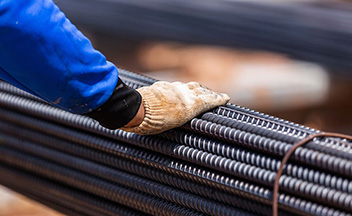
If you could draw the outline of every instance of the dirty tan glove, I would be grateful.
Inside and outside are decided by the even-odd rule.
[[[203,86],[195,82],[186,83],[176,82],[171,83],[163,81],[159,81],[150,86],[137,89],[137,90],[142,96],[143,104],[145,108],[145,115],[141,124],[133,127],[128,127],[120,128],[123,130],[143,135],[148,135],[155,134],[183,125],[194,117],[204,112],[217,106],[226,104],[230,99],[228,95],[220,93],[216,93]]]

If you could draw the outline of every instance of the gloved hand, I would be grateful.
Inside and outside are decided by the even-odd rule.
[[[226,104],[230,99],[228,95],[220,93],[216,93],[203,86],[196,82],[185,83],[177,82],[170,83],[163,81],[159,81],[150,86],[137,89],[137,90],[142,96],[143,103],[145,110],[145,115],[141,124],[133,127],[123,127],[122,130],[143,135],[148,135],[155,134],[183,125],[194,117],[204,112],[217,106]]]

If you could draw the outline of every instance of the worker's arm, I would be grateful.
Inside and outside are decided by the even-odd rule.
[[[157,85],[145,88],[138,92],[126,86],[118,77],[118,70],[112,63],[108,62],[104,56],[93,48],[90,42],[65,16],[51,0],[1,0],[0,5],[0,77],[16,86],[45,100],[58,107],[73,113],[84,114],[96,119],[102,125],[112,130],[124,126],[129,130],[143,134],[156,133],[180,125],[200,112],[226,102],[228,98],[210,91],[203,92],[203,98],[199,97],[202,87],[195,88],[185,84],[168,83],[168,88],[164,89]],[[215,97],[208,97],[204,95],[212,95]]]
[[[0,5],[0,74],[1,78],[24,90],[42,98],[55,106],[74,113],[84,114],[88,113],[102,124],[110,128],[117,128],[125,125],[136,115],[141,103],[140,94],[134,90],[127,87],[118,77],[117,68],[104,57],[101,53],[94,49],[90,42],[65,16],[51,0],[1,0]]]

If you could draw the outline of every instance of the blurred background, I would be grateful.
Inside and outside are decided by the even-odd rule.
[[[220,0],[147,0],[56,0],[57,5],[67,16],[92,42],[94,47],[106,55],[107,59],[122,68],[135,72],[142,73],[160,80],[175,81],[198,81],[216,91],[224,92],[230,95],[232,103],[240,105],[325,131],[331,131],[352,135],[352,3],[345,1],[242,1]],[[60,215],[8,191],[0,187],[0,215]]]

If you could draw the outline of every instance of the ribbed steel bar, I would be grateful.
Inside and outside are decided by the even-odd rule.
[[[260,127],[264,127],[276,130],[292,136],[300,136],[300,138],[304,138],[309,134],[319,133],[321,131],[301,125],[282,119],[272,116],[247,108],[237,105],[232,104],[228,104],[225,106],[221,106],[213,110],[214,113],[237,120],[241,122],[245,122],[251,125],[257,125]],[[351,148],[352,141],[342,140],[338,138],[334,138],[326,137],[323,142],[319,142],[318,144],[323,145],[328,145],[334,148],[340,144],[341,149],[350,153],[351,153],[352,146]],[[257,119],[254,118],[257,117]]]
[[[258,153],[225,143],[223,143],[206,138],[201,137],[191,133],[187,132],[178,131],[175,137],[175,130],[167,132],[163,133],[163,136],[168,138],[176,142],[187,145],[195,149],[198,149],[228,158],[276,172],[281,164],[280,160]],[[340,177],[309,168],[289,163],[286,166],[285,170],[286,175],[298,178],[304,180],[349,193],[352,193],[352,182],[348,179]]]
[[[306,1],[283,2],[273,1],[233,1],[219,0],[215,1],[209,0],[198,1],[176,0],[163,1],[159,0],[151,0],[147,2],[140,0],[131,1],[123,0],[60,0],[55,1],[73,22],[86,28],[124,36],[130,38],[175,40],[184,42],[212,44],[243,48],[268,50],[283,53],[296,58],[348,69],[352,68],[350,56],[352,52],[351,48],[352,32],[350,28],[352,17],[352,6],[347,2],[314,1],[310,3]]]
[[[100,215],[107,215],[107,216],[124,215],[139,216],[146,215],[131,209],[129,209],[116,203],[93,196],[91,194],[76,190],[76,189],[62,185],[32,174],[8,166],[0,165],[0,170],[2,178],[0,178],[0,183],[25,195],[26,193],[39,198],[38,202],[45,202],[47,200],[61,205],[63,209],[71,209],[80,213],[77,215],[89,215],[93,216]],[[67,214],[71,215],[69,211]],[[67,213],[64,210],[63,213]]]
[[[200,149],[220,155],[235,159],[239,161],[246,162],[269,170],[276,171],[280,165],[280,161],[267,156],[258,154],[244,149],[228,147],[228,145],[220,143],[207,139],[202,138],[192,134],[185,133],[184,136],[188,138],[183,140],[176,140],[181,143],[189,145],[195,148]],[[300,179],[305,180],[328,187],[339,190],[343,192],[352,193],[352,182],[347,179],[317,171],[312,169],[292,164],[288,164],[286,170],[286,175],[295,177]],[[15,126],[0,117],[3,120],[0,123],[0,130],[7,133],[12,133],[17,136],[36,142],[40,142],[44,145],[56,148],[62,150],[73,148],[73,146],[61,148],[64,146],[69,146],[64,141],[60,141],[49,136],[17,126]],[[75,152],[86,152],[79,156],[92,155],[92,153],[87,154],[87,151],[79,150]],[[86,158],[93,160],[93,156],[92,156]],[[20,117],[25,121],[25,117]],[[20,135],[16,131],[21,131]],[[204,187],[201,191],[205,191]],[[185,181],[184,183],[180,185],[185,185]],[[225,195],[219,196],[224,197]],[[75,148],[82,147],[79,146]]]
[[[37,102],[0,92],[0,103],[6,106],[9,106],[16,109],[21,109],[25,103],[25,110],[32,114],[77,127],[117,139],[134,144],[136,144],[135,139],[131,139],[132,137],[144,139],[149,139],[131,134],[130,135],[118,130],[114,131],[108,130],[100,126],[87,117],[71,114],[43,103]],[[237,143],[244,143],[247,145],[258,147],[271,153],[275,153],[282,156],[292,145],[257,135],[244,132],[224,126],[218,125],[221,128],[215,127],[212,123],[195,118],[191,122],[191,128],[198,131],[218,137],[228,137],[230,141]],[[296,151],[295,158],[299,161],[327,169],[331,171],[351,177],[352,175],[352,162],[345,159],[325,154],[319,154],[320,157],[317,157],[318,152],[307,149],[301,148]],[[228,130],[231,132],[227,134],[221,134]],[[252,143],[250,139],[251,139],[257,142]],[[250,137],[249,141],[245,138]],[[163,150],[158,148],[156,150]]]
[[[225,116],[238,121],[247,123],[250,125],[256,125],[259,127],[270,129],[274,131],[278,132],[282,134],[287,134],[294,137],[304,138],[311,134],[317,133],[321,132],[321,131],[301,125],[263,113],[244,107],[238,105],[232,104],[228,104],[225,106],[221,106],[213,110],[213,112],[221,116]],[[342,141],[338,138],[334,138],[326,137],[323,142],[318,144],[324,145],[329,144],[334,147],[338,144],[345,144],[339,142]],[[349,153],[351,149],[351,145],[346,145],[346,151],[347,149]],[[344,140],[343,142],[352,144],[352,142]],[[306,147],[314,147],[309,145]]]
[[[200,119],[195,118],[191,120],[190,127],[193,131],[211,136],[212,137],[227,141],[231,143],[236,143],[241,144],[246,147],[257,149],[278,156],[283,156],[293,145],[263,136],[258,135],[218,124]],[[306,148],[300,147],[295,152],[292,158],[302,163],[319,168],[323,168],[332,172],[343,175],[349,178],[352,178],[352,161],[341,157],[330,154],[320,152]]]
[[[188,208],[196,210],[209,215],[229,215],[233,212],[240,212],[240,210],[219,203],[214,201],[179,190],[133,175],[95,163],[90,161],[75,157],[37,145],[27,141],[6,135],[7,134],[0,133],[2,140],[1,145],[16,149],[56,163],[66,167],[81,171],[94,176],[137,190],[153,196],[161,198]],[[257,215],[260,212],[256,212]]]
[[[215,123],[227,121],[226,125],[231,124],[231,126],[238,129],[247,128],[246,132],[251,132],[247,130],[255,130],[259,135],[266,134],[266,136],[281,141],[292,143],[297,142],[300,138],[302,139],[311,134],[320,132],[320,131],[281,119],[246,108],[237,105],[227,104],[229,105],[217,107],[213,112],[219,114],[214,116],[212,113],[207,113],[201,117],[204,120],[212,119]],[[324,142],[317,140],[313,143],[308,144],[306,147],[320,151],[351,159],[352,155],[352,143],[346,143],[349,141],[337,142],[335,138],[327,138]],[[134,88],[138,88],[142,86],[149,85],[158,80],[142,75],[127,71],[123,69],[119,69],[119,75],[127,84]],[[4,82],[0,82],[0,90],[24,97],[37,100],[43,101],[38,98],[20,90]],[[338,145],[339,149],[335,150]],[[237,123],[233,123],[235,119]],[[232,109],[228,109],[229,106]]]
[[[150,85],[157,81],[159,81],[155,79],[144,75],[132,72],[129,71],[121,68],[119,68],[118,71],[119,71],[119,75],[121,78],[122,79],[126,79],[128,78],[132,80],[132,82],[136,82],[137,81],[144,85]]]
[[[239,162],[221,157],[179,144],[173,143],[168,143],[164,140],[156,138],[140,136],[122,131],[116,130],[117,133],[115,139],[152,150],[164,154],[169,155],[204,166],[222,171],[232,175],[236,176],[269,186],[273,184],[275,177],[275,172]],[[283,191],[294,193],[305,198],[310,198],[313,200],[318,200],[326,204],[331,204],[334,206],[347,210],[352,210],[352,202],[343,202],[347,199],[339,200],[334,199],[332,198],[339,195],[349,198],[350,195],[321,186],[310,183],[286,176],[282,176],[280,181]],[[327,191],[326,195],[318,196],[316,193],[322,190]],[[318,187],[319,191],[312,191],[308,189],[312,187]],[[299,188],[296,188],[298,182],[302,183]]]
[[[228,110],[224,107],[220,107],[214,110],[215,114],[211,113],[205,113],[201,118],[201,119],[229,127],[248,132],[252,132],[258,135],[269,137],[276,140],[289,143],[295,143],[311,134],[317,133],[321,132],[319,131],[309,132],[296,127],[291,125],[284,124],[270,120],[266,119],[239,111],[232,110]],[[336,149],[336,144],[338,144],[337,139],[328,138],[323,140],[315,139],[305,145],[305,147],[319,151],[332,154],[349,159],[351,159],[352,157],[351,145],[339,146],[340,148]]]
[[[18,95],[29,99],[36,100],[40,101],[45,103],[45,101],[41,99],[40,98],[35,96],[20,89],[0,79],[0,91],[7,92],[11,93],[12,94]]]
[[[51,162],[34,157],[12,149],[1,146],[0,151],[1,156],[0,161],[4,164],[17,167],[22,169],[64,184],[104,198],[143,212],[154,215],[201,215],[201,214],[168,202],[164,200],[149,196],[137,191],[128,189],[119,185],[79,172],[69,168],[60,166]]]
[[[168,142],[159,138],[142,136],[125,132],[120,130],[110,131],[96,124],[89,124],[90,119],[77,115],[70,114],[44,104],[38,104],[38,102],[33,102],[32,109],[42,112],[42,116],[46,116],[54,115],[53,120],[60,120],[60,112],[66,120],[70,120],[76,125],[84,129],[88,126],[90,131],[97,131],[96,129],[100,127],[106,134],[115,139],[155,151],[164,154],[169,155],[214,169],[239,177],[268,186],[272,186],[276,175],[274,172],[237,161],[228,159],[175,143]],[[352,210],[352,202],[345,202],[345,200],[334,198],[337,196],[346,197],[348,201],[350,195],[308,182],[285,176],[282,176],[280,182],[283,191],[293,193],[305,198],[309,198],[315,201],[320,201],[325,204],[329,205],[349,211]],[[352,162],[347,160],[336,158],[338,157],[328,156],[320,153],[319,156],[324,156],[329,159],[327,162],[323,160],[316,162],[320,166],[332,169],[338,169],[338,173],[343,173],[348,176],[352,174],[352,166],[347,166]],[[26,107],[30,109],[31,101],[21,98],[16,98],[15,96],[8,95],[9,98],[14,97],[16,100],[10,100],[3,95],[0,99],[0,101],[7,100],[13,102],[17,102],[18,105],[22,103],[26,103]],[[207,124],[203,129],[201,124],[199,130],[205,133],[215,134],[213,131],[208,131]],[[305,156],[311,151],[307,150],[300,153],[303,160],[306,160]],[[328,191],[321,196],[317,195],[321,191]],[[310,190],[311,187],[319,189],[318,191]],[[216,127],[208,127],[212,130],[216,130]],[[313,156],[318,155],[316,152]],[[314,161],[308,160],[309,163]],[[57,110],[56,112],[51,110]],[[195,120],[194,118],[191,123]],[[20,101],[19,103],[16,99]]]
[[[53,135],[61,135],[66,138],[71,137],[72,141],[77,141],[78,143],[102,150],[122,158],[126,158],[125,154],[128,153],[127,158],[133,160],[137,157],[137,161],[143,164],[175,174],[190,180],[199,182],[221,190],[224,190],[232,193],[250,198],[266,203],[270,203],[271,195],[270,190],[263,188],[235,179],[233,179],[212,171],[208,171],[190,164],[187,164],[157,155],[145,152],[138,152],[138,150],[132,150],[132,148],[128,146],[123,147],[115,142],[104,140],[98,141],[102,139],[88,134],[84,134],[81,132],[79,136],[75,136],[72,130],[64,128],[57,125],[52,125],[55,129],[51,131]],[[313,215],[324,215],[324,212],[335,212],[335,210],[329,210],[325,207],[305,201],[286,195],[281,194],[279,199],[283,206],[287,206],[292,207],[287,210],[295,208]],[[34,118],[27,122],[25,116],[20,116],[16,122],[23,125],[25,121],[27,126],[32,125],[36,130],[40,130],[44,132],[49,132],[50,128],[53,129],[48,122],[41,122],[42,128],[38,127],[40,121]],[[4,118],[12,116],[7,113]],[[338,214],[342,214],[340,211]]]
[[[213,111],[221,116],[208,113],[202,116],[203,121],[211,119],[213,123],[226,122],[226,127],[230,124],[232,128],[241,130],[239,129],[247,129],[242,131],[250,132],[254,130],[258,133],[255,135],[263,135],[269,138],[280,141],[287,141],[290,143],[294,143],[312,133],[318,133],[319,131],[303,126],[265,114],[235,105],[228,104],[227,107],[231,107],[234,109],[229,109],[223,106],[219,107]],[[307,145],[307,147],[315,150],[320,151],[347,159],[351,159],[352,155],[351,145],[346,144],[347,141],[341,142],[336,142],[336,139],[327,138],[325,142],[317,140]],[[151,84],[157,80],[142,75],[133,73],[122,69],[119,69],[120,78],[129,80],[127,83],[132,87],[137,88],[142,86]],[[21,91],[7,84],[5,91],[17,95],[27,97],[28,93],[23,92],[23,95]],[[287,151],[290,146],[288,146],[283,152],[279,152],[279,156],[282,156]],[[340,149],[336,149],[336,143],[340,143]],[[220,138],[224,135],[222,134],[214,134]],[[266,149],[260,149],[272,153],[276,153]],[[232,142],[234,140],[226,140]],[[304,161],[300,156],[300,160]],[[2,85],[6,85],[3,82]],[[311,158],[306,158],[311,160]]]
[[[13,125],[3,120],[0,124],[0,133],[10,134],[17,137],[17,142],[16,138],[12,138],[12,148],[14,143],[22,143],[16,146],[24,151],[32,146],[33,151],[30,154],[37,155],[35,154],[41,155],[49,160],[55,158],[61,153],[57,151],[57,155],[52,156],[46,156],[43,152],[39,150],[44,148],[37,147],[39,148],[34,147],[34,144],[29,144],[24,140],[28,140],[32,142],[36,142],[43,146],[68,153],[77,157],[81,157],[92,161],[96,161],[103,164],[120,169],[124,171],[168,185],[206,197],[237,207],[243,208],[250,211],[253,211],[258,214],[270,215],[271,211],[270,207],[264,206],[253,201],[250,201],[242,197],[239,197],[231,194],[216,190],[173,176],[167,174],[151,168],[143,166],[127,160],[87,148],[86,148],[81,145],[76,145],[72,142],[69,142],[43,134]],[[8,138],[8,135],[2,135],[5,140],[4,136]],[[16,133],[21,130],[20,134]],[[95,171],[92,175],[96,175]],[[58,159],[62,160],[60,156]],[[71,166],[69,163],[67,166]]]
[[[253,125],[256,131],[266,129],[264,133],[269,134],[266,136],[273,138],[279,137],[284,138],[284,140],[278,139],[280,141],[285,141],[293,143],[297,142],[299,138],[304,138],[310,134],[315,133],[319,133],[320,131],[310,128],[291,122],[240,106],[231,104],[227,104],[229,105],[217,107],[213,112],[218,114],[224,117],[228,117],[227,121],[232,120],[231,125],[233,125],[233,120],[237,120],[236,124],[245,123],[245,127]],[[329,153],[341,154],[341,151],[335,151],[337,144],[340,144],[339,150],[344,150],[350,153],[352,153],[351,141],[346,145],[348,141],[344,140],[343,142],[337,142],[338,138],[326,138],[326,142],[318,142],[319,145],[309,144],[306,147]],[[129,85],[134,88],[138,88],[142,86],[150,85],[158,80],[139,74],[134,73],[123,69],[119,69],[119,76]],[[24,97],[37,100],[44,101],[38,98],[20,90],[5,82],[0,82],[0,90]],[[218,116],[214,116],[210,113],[207,113],[206,118],[203,114],[202,119],[207,120],[210,118],[217,121],[223,122],[223,119],[218,119]],[[351,158],[351,154],[348,154],[347,158]],[[325,146],[331,146],[331,148],[325,148]]]
[[[300,125],[296,123],[273,116],[254,110],[248,108],[233,104],[227,104],[224,110],[224,107],[219,107],[214,109],[217,114],[221,115],[220,113],[225,111],[230,111],[230,113],[225,114],[226,116],[233,115],[233,111],[236,111],[252,115],[253,116],[259,117],[263,119],[270,120],[270,121],[278,123],[282,125],[286,125],[292,127],[290,128],[296,129],[303,132],[310,133],[318,133],[319,131],[315,129],[307,127],[303,125]]]
[[[309,128],[230,104],[216,109],[211,113],[206,113],[199,119],[195,118],[184,128],[192,133],[178,129],[167,132],[160,136],[141,136],[117,130],[111,131],[103,128],[89,118],[68,113],[53,107],[23,92],[0,83],[0,104],[9,109],[15,109],[23,113],[46,119],[48,122],[6,110],[0,108],[0,119],[10,122],[15,125],[19,125],[29,128],[33,132],[22,130],[27,134],[20,137],[27,139],[22,141],[4,134],[3,137],[10,143],[17,143],[31,141],[34,146],[39,145],[57,148],[31,138],[29,134],[40,132],[50,141],[52,145],[75,146],[73,142],[91,148],[91,152],[85,158],[89,155],[98,160],[107,162],[105,158],[94,157],[94,149],[131,161],[136,168],[139,164],[165,174],[184,181],[192,181],[263,203],[269,203],[271,194],[269,189],[261,187],[258,183],[271,187],[277,167],[280,163],[278,159],[290,149],[295,141],[318,131]],[[327,207],[331,206],[348,211],[352,210],[351,182],[351,163],[349,151],[351,141],[327,138],[321,140],[317,139],[298,151],[295,160],[303,164],[289,164],[285,167],[289,175],[283,175],[280,179],[281,190],[293,195],[281,194],[279,198],[280,207],[292,212],[324,215],[337,214],[346,214]],[[120,75],[136,87],[147,85],[155,81],[129,72],[120,71]],[[0,126],[0,131],[11,131],[4,121]],[[74,169],[88,171],[89,164],[82,168],[82,164]],[[313,203],[302,200],[299,197],[317,202]],[[106,172],[114,176],[112,171],[109,167]],[[54,125],[51,121],[62,124],[67,126]],[[156,181],[164,183],[159,175]],[[125,163],[123,170],[132,165]],[[138,176],[141,172],[143,177],[148,175],[139,170]],[[93,133],[91,135],[73,128]],[[250,149],[260,150],[265,153],[255,152]],[[318,168],[307,167],[303,168],[304,164]],[[125,143],[134,145],[139,148],[131,147]],[[241,177],[244,181],[231,176]],[[61,161],[65,166],[70,167],[65,162]],[[53,136],[50,140],[46,134]],[[208,213],[204,207],[202,211]],[[195,193],[203,196],[201,192]],[[93,134],[102,135],[104,138]],[[176,202],[182,202],[179,198]],[[32,149],[33,155],[36,150]],[[239,203],[233,202],[234,206]],[[104,178],[101,172],[100,177]],[[25,151],[29,149],[20,149]]]
[[[267,138],[266,139],[259,135],[254,134],[243,131],[234,131],[233,127],[228,129],[228,127],[222,130],[226,132],[226,129],[230,134],[232,131],[235,137],[228,138],[227,140],[234,141],[240,141],[240,143],[248,144],[248,143],[241,141],[240,137],[251,137],[248,139],[253,139],[259,141],[256,145],[250,141],[251,146],[258,148],[261,150],[266,151],[270,153],[276,153],[282,156],[292,145],[279,142],[275,142],[271,139]],[[336,161],[333,157],[329,157],[328,155],[324,155],[320,154],[320,160],[315,161],[310,158],[316,158],[317,152],[311,151],[312,150],[303,151],[302,152],[300,148],[296,153],[296,157],[301,161],[310,162],[319,167],[323,166],[323,167],[332,171],[337,171],[341,172],[350,176],[352,170],[345,170],[352,168],[352,166],[349,166],[347,160],[340,160],[338,157]],[[222,121],[224,117],[220,116],[212,116],[208,114],[203,115],[205,119],[212,118],[212,119],[216,118],[218,121]],[[201,125],[205,122],[195,119],[193,119],[191,123],[191,127],[194,125]],[[339,156],[344,156],[342,158],[351,157],[351,154],[345,155],[343,151]],[[219,133],[215,135],[218,137],[226,137],[226,134]],[[205,127],[207,126],[212,127],[214,124],[205,124]],[[336,152],[337,150],[333,151],[330,149],[326,149],[330,152]],[[224,119],[230,121],[234,122],[234,120],[228,119]],[[206,133],[206,128],[201,128]],[[323,149],[320,145],[317,149]],[[330,160],[325,160],[328,156]],[[195,127],[196,131],[200,128]],[[228,124],[224,126],[229,126]],[[221,132],[221,128],[219,131]],[[334,164],[330,163],[334,162]],[[300,155],[298,154],[303,153]]]

